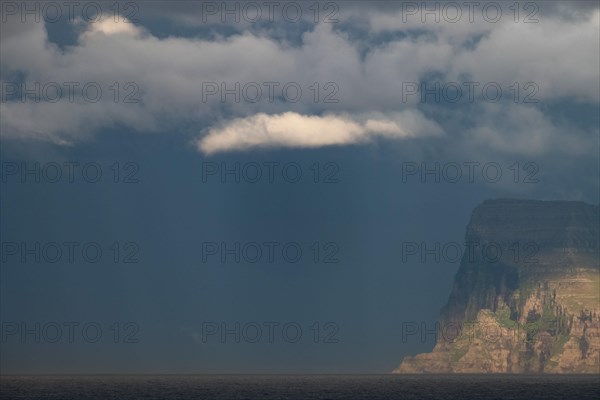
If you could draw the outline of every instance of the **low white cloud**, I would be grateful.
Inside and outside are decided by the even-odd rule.
[[[348,115],[326,115],[322,116],[304,115],[293,112],[271,115],[261,113],[245,118],[238,118],[227,122],[219,127],[210,129],[207,135],[199,139],[197,143],[198,149],[207,154],[237,150],[248,150],[253,148],[280,147],[313,148],[327,146],[356,144],[370,142],[377,137],[400,139],[441,134],[441,128],[433,122],[426,119],[419,111],[408,110],[396,114],[391,118],[385,118],[381,116],[364,116],[352,118]]]

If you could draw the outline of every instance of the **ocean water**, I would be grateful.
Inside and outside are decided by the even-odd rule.
[[[63,376],[1,376],[0,381],[0,398],[5,399],[228,399],[387,399],[529,399],[600,399],[600,377],[592,375],[584,376],[531,376],[443,375],[154,375],[138,375],[134,376],[118,375]]]

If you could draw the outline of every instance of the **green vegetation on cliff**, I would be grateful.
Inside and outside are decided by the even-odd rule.
[[[467,227],[466,242],[499,244],[506,257],[493,261],[463,257],[448,302],[441,312],[440,321],[442,325],[455,324],[475,327],[469,333],[464,328],[459,337],[451,341],[440,338],[433,352],[405,358],[396,372],[405,373],[431,372],[498,373],[600,373],[600,306],[599,207],[579,202],[506,200],[488,200],[475,209]],[[513,255],[514,243],[532,243],[537,252],[520,258]]]

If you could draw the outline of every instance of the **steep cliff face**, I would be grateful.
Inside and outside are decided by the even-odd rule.
[[[436,345],[432,352],[405,358],[395,373],[446,373],[450,372],[471,373],[494,372],[503,373],[600,373],[600,306],[599,207],[579,202],[504,200],[489,200],[476,208],[467,227],[464,252],[448,302],[442,310]]]

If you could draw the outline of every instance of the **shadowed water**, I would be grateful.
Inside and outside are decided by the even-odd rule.
[[[2,376],[1,381],[1,399],[155,399],[317,399],[529,399],[600,399],[600,377],[595,375],[581,376],[547,375],[543,376],[487,375],[153,375],[94,375],[86,376],[80,375],[64,376]]]

